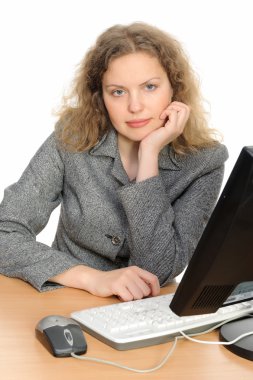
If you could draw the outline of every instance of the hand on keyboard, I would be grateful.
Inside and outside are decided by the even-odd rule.
[[[130,267],[118,269],[110,271],[101,271],[95,270],[93,279],[89,290],[93,294],[99,296],[105,297],[109,296],[114,295],[118,296],[122,301],[129,301],[141,299],[148,296],[157,296],[160,292],[160,287],[158,279],[155,275],[147,271],[136,266],[130,266]]]

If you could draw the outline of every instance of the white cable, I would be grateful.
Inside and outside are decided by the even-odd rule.
[[[182,335],[174,338],[174,342],[172,346],[160,364],[152,368],[146,369],[139,369],[130,367],[114,362],[102,359],[92,357],[76,355],[75,353],[71,353],[71,357],[81,360],[91,361],[103,364],[111,365],[119,368],[128,370],[133,372],[142,373],[148,373],[153,372],[161,368],[165,364],[176,348],[177,342],[180,339],[185,338],[196,343],[216,345],[230,345],[249,335],[253,335],[253,331],[243,334],[231,341],[226,342],[210,341],[204,341],[192,338],[192,336],[203,335],[208,333],[227,323],[237,319],[241,316],[236,316],[236,317],[228,319],[213,326],[207,330],[197,333],[187,335],[184,331],[178,331]],[[250,314],[242,314],[243,317],[249,316],[253,316]]]
[[[189,335],[182,331],[179,331],[180,334],[187,339],[196,343],[206,344],[215,345],[231,345],[244,338],[248,336],[253,335],[253,331],[248,332],[240,335],[233,340],[224,342],[218,341],[205,341],[192,338],[192,336],[201,335],[207,334],[208,333],[216,329],[221,326],[238,319],[238,315],[236,317],[228,319],[212,327],[211,328],[200,333],[190,334]],[[252,316],[251,314],[245,315],[244,313],[243,317]]]
[[[193,338],[192,338],[183,332],[181,331],[179,332],[187,339],[196,343],[206,344],[215,345],[231,345],[244,338],[245,337],[252,335],[253,335],[253,331],[245,333],[239,336],[233,340],[224,342],[220,341],[204,341]]]
[[[71,352],[71,356],[78,359],[82,360],[91,361],[95,362],[114,366],[119,368],[128,370],[133,372],[142,373],[146,373],[153,372],[161,368],[167,361],[174,351],[177,343],[178,338],[176,336],[172,346],[169,351],[159,365],[156,366],[152,368],[146,369],[139,369],[130,367],[114,362],[102,359],[92,357],[75,355],[77,354]]]
[[[215,325],[214,325],[208,329],[200,332],[193,333],[187,334],[184,332],[188,337],[191,337],[200,335],[204,335],[215,330],[220,327],[230,322],[238,319],[238,318],[251,316],[252,317],[253,315],[251,314],[241,314],[243,315],[239,315],[235,317],[234,317],[224,320],[221,322]],[[185,337],[182,334],[181,338]],[[181,333],[180,330],[179,333]]]

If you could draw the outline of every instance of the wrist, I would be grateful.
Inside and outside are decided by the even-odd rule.
[[[138,155],[138,159],[139,163],[138,166],[138,170],[136,178],[136,182],[140,182],[147,179],[158,175],[159,173],[158,161],[159,151],[156,150],[151,147],[142,147],[140,144]]]
[[[98,270],[82,265],[78,265],[76,266],[71,268],[66,271],[55,276],[49,280],[68,287],[71,287],[86,290],[90,292],[91,292],[92,285],[95,280],[96,274],[96,272],[100,272]]]
[[[144,139],[143,141],[140,142],[138,153],[138,157],[139,161],[144,157],[150,157],[158,160],[159,152],[160,154],[160,149],[157,147],[153,145],[147,144]]]
[[[102,271],[89,267],[83,266],[81,278],[82,285],[82,289],[86,290],[87,291],[92,294],[95,294],[96,290],[96,287],[99,282],[98,279],[98,277],[101,272]]]

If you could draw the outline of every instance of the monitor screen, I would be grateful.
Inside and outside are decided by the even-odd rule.
[[[239,156],[209,220],[196,248],[191,260],[177,289],[170,306],[178,316],[211,313],[217,311],[222,305],[242,301],[243,297],[252,298],[253,290],[253,188],[253,146],[243,148]]]

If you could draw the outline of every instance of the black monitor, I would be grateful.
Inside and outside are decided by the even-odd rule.
[[[176,291],[170,306],[172,310],[179,316],[211,313],[217,311],[227,300],[231,293],[236,294],[235,289],[239,283],[253,281],[253,146],[248,146],[243,148],[240,154],[201,237],[191,260]],[[230,297],[234,300],[237,297]]]

